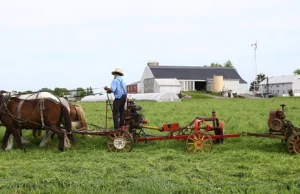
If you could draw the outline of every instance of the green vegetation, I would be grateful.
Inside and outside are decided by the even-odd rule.
[[[209,93],[198,91],[187,91],[183,92],[183,93],[188,95],[192,97],[192,99],[211,99],[214,98],[209,95],[207,94]]]
[[[296,69],[296,71],[295,69],[293,73],[296,75],[300,75],[300,69]]]
[[[80,135],[76,135],[77,144],[67,151],[62,153],[57,150],[57,136],[47,149],[42,149],[38,147],[40,140],[33,139],[30,131],[26,131],[24,137],[32,139],[32,143],[26,146],[27,152],[22,152],[16,148],[7,152],[0,151],[0,193],[136,193],[265,193],[300,193],[300,170],[299,166],[300,156],[288,154],[285,146],[277,139],[249,137],[244,137],[229,139],[225,139],[224,144],[215,145],[211,153],[191,155],[187,154],[183,141],[158,141],[154,143],[137,143],[131,153],[110,153],[106,151],[105,137],[95,137],[88,139],[83,139]],[[258,132],[268,132],[267,121],[270,109],[278,109],[281,103],[287,104],[286,111],[287,119],[291,120],[295,126],[300,126],[299,114],[300,110],[299,98],[272,98],[255,100],[247,99],[191,99],[176,103],[136,102],[143,107],[144,113],[150,125],[159,126],[164,123],[178,122],[183,126],[197,116],[209,117],[214,109],[219,119],[225,120],[225,133]],[[81,103],[86,113],[87,120],[97,125],[104,125],[105,103]],[[1,127],[0,132],[2,137],[5,128]]]

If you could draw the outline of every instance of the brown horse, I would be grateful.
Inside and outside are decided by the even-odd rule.
[[[85,118],[85,114],[81,106],[79,105],[69,104],[70,106],[70,115],[72,123],[72,124],[76,129],[81,130],[86,130],[88,129],[87,122]]]
[[[59,139],[58,149],[63,152],[65,147],[64,148],[65,133],[68,137],[73,143],[75,141],[71,132],[72,128],[70,115],[68,109],[63,105],[51,99],[44,99],[22,100],[16,97],[8,95],[3,94],[3,92],[0,92],[0,118],[2,125],[6,127],[6,131],[3,138],[3,142],[2,149],[6,148],[8,139],[11,133],[13,135],[20,149],[24,149],[21,138],[20,133],[20,129],[35,129],[42,128],[47,129],[57,134]],[[65,131],[60,127],[62,123],[65,127]]]
[[[72,123],[72,127],[77,129],[78,130],[87,130],[88,128],[87,123],[84,112],[81,106],[79,105],[77,105],[69,104],[70,110],[70,115]],[[40,144],[40,147],[45,147],[51,140],[52,137],[53,139],[54,133],[51,131],[47,130],[45,136]],[[36,137],[38,136],[34,133],[39,133],[39,136],[41,136],[41,130],[34,130],[33,132],[33,136]],[[82,135],[85,137],[90,137],[87,135]]]
[[[81,106],[76,104],[75,105],[70,103],[69,102],[70,114],[72,125],[72,127],[77,129],[78,130],[86,130],[88,129],[87,122],[85,118],[85,114]],[[32,133],[35,138],[37,138],[41,137],[41,134],[42,130],[33,130],[33,133]]]

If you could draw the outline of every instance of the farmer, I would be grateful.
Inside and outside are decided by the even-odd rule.
[[[114,78],[112,82],[111,81],[111,86],[109,89],[106,85],[104,88],[104,90],[105,90],[109,93],[113,92],[115,97],[115,99],[113,103],[113,113],[114,129],[116,130],[123,127],[124,125],[124,110],[127,96],[126,85],[121,76],[123,76],[122,70],[120,68],[116,68],[113,72],[112,70],[112,75],[114,75]]]

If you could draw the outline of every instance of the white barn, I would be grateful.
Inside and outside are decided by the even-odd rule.
[[[269,77],[263,81],[259,84],[259,92],[262,93],[270,93],[280,96],[288,95],[288,90],[293,90],[294,94],[296,95],[300,94],[300,75],[285,75],[281,76],[277,76]]]
[[[248,89],[247,86],[247,82],[242,79],[235,69],[231,68],[219,67],[185,66],[159,66],[158,63],[148,63],[143,73],[140,83],[139,88],[141,93],[164,92],[175,92],[177,95],[180,91],[191,91],[202,90],[213,91],[214,76],[218,76],[222,77],[221,88],[226,90],[231,90],[240,93],[247,93]]]

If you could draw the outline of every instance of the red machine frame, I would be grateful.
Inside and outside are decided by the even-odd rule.
[[[146,125],[148,122],[144,119],[143,115],[139,113],[141,106],[136,106],[133,99],[127,99],[125,121],[126,127],[118,130],[110,130],[108,127],[108,106],[111,105],[109,100],[106,101],[106,112],[105,125],[104,129],[100,130],[73,131],[74,133],[81,134],[85,134],[105,136],[107,137],[107,147],[110,152],[130,152],[133,148],[135,143],[162,140],[186,140],[186,148],[188,153],[207,152],[211,152],[214,143],[222,143],[225,138],[229,138],[240,137],[240,134],[224,134],[224,122],[220,122],[216,115],[215,111],[212,112],[212,117],[206,118],[197,117],[185,127],[180,127],[178,123],[163,124],[163,127],[155,127]],[[146,135],[144,129],[150,129],[165,132],[169,132],[169,134],[164,136],[150,136]],[[209,134],[210,131],[214,131],[215,134]]]

